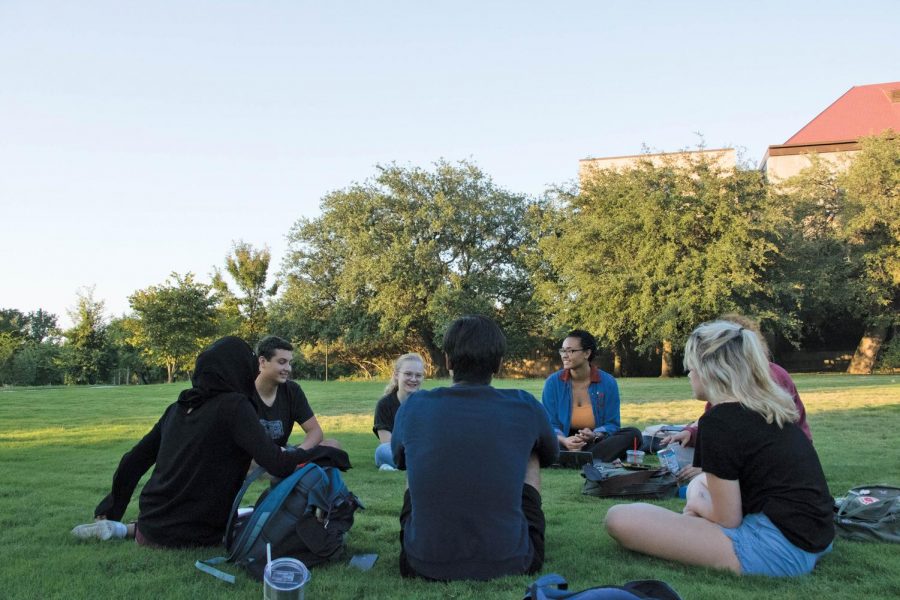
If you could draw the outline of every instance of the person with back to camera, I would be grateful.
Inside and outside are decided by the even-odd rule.
[[[375,410],[373,430],[380,442],[375,451],[375,464],[380,470],[389,471],[397,470],[393,458],[390,444],[397,411],[410,395],[419,390],[424,379],[425,373],[424,361],[418,353],[408,353],[401,356],[395,361],[391,378],[385,390],[385,394],[378,402]]]
[[[258,368],[257,358],[248,344],[236,337],[225,337],[215,342],[198,356],[192,378],[192,387],[181,392],[177,401],[169,406],[155,425],[121,460],[113,477],[112,490],[95,509],[95,522],[74,527],[72,534],[81,539],[135,538],[142,545],[175,547],[219,545],[222,541],[232,502],[244,479],[252,458],[272,474],[284,477],[293,472],[297,465],[308,460],[311,454],[302,449],[283,449],[274,443],[259,422],[252,397]],[[136,523],[126,525],[120,521],[141,478],[152,466],[153,472],[141,491],[139,514]]]
[[[713,407],[701,417],[694,464],[705,472],[691,482],[682,514],[644,503],[612,506],[607,513],[605,526],[610,535],[628,549],[683,563],[719,568],[746,575],[797,576],[811,572],[819,558],[831,550],[834,536],[833,504],[819,459],[809,439],[797,425],[798,412],[790,395],[773,380],[766,356],[756,334],[734,323],[719,320],[699,326],[687,340],[684,361],[696,399],[709,401]]]
[[[782,367],[770,361],[769,366],[771,376],[776,383],[791,395],[799,416],[796,424],[811,442],[813,440],[810,428],[807,421],[805,408],[795,384],[786,370]],[[745,316],[733,313],[721,315],[720,320],[731,322],[755,334],[767,358],[770,358],[770,351],[756,321]],[[684,449],[693,447],[696,439],[699,425],[696,421],[686,427],[680,432],[664,437],[660,440],[660,445],[664,446],[678,442]],[[679,470],[677,477],[679,483],[686,484],[701,472],[699,468],[689,465]],[[704,412],[708,411],[712,405],[707,401]]]
[[[308,451],[320,444],[340,449],[340,444],[334,439],[323,440],[324,434],[302,389],[291,377],[293,354],[293,346],[282,338],[270,335],[262,339],[257,345],[257,352],[259,364],[259,373],[255,381],[254,396],[258,409],[259,421],[268,432],[273,441],[280,446],[285,446],[292,432],[294,423],[299,424],[305,433],[305,438],[297,447]]]
[[[400,572],[403,577],[419,576],[432,580],[488,580],[506,575],[534,573],[543,566],[545,524],[540,495],[540,467],[552,464],[558,456],[558,444],[543,408],[531,394],[520,390],[496,389],[489,384],[499,370],[506,347],[506,338],[495,322],[483,316],[463,316],[452,323],[444,336],[443,348],[454,385],[415,393],[402,404],[397,414],[391,444],[396,465],[407,472],[408,485],[400,515]]]
[[[542,401],[558,438],[560,448],[572,451],[589,451],[598,459],[607,462],[625,458],[627,450],[642,444],[642,434],[637,428],[620,428],[620,399],[618,385],[614,377],[591,364],[597,352],[596,339],[585,330],[573,330],[565,338],[559,351],[564,368],[552,374],[545,382],[542,395]]]

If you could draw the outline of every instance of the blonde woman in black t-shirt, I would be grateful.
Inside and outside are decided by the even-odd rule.
[[[688,487],[686,506],[681,514],[644,503],[613,506],[606,515],[606,527],[611,536],[628,549],[684,563],[726,569],[736,573],[775,576],[796,576],[810,572],[820,557],[830,551],[834,534],[831,498],[819,459],[810,441],[796,424],[798,412],[790,395],[773,381],[765,353],[756,334],[732,322],[717,321],[699,326],[686,341],[684,361],[696,399],[711,402],[712,408],[701,418],[694,463],[704,471]]]
[[[401,404],[413,393],[419,390],[424,379],[425,374],[424,359],[417,353],[408,353],[399,357],[395,362],[391,378],[385,390],[385,394],[377,403],[374,417],[373,432],[378,437],[380,442],[375,451],[375,464],[382,471],[396,470],[390,445],[396,414]]]

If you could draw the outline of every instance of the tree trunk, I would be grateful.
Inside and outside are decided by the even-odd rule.
[[[166,365],[167,371],[167,383],[173,383],[174,377],[175,361],[170,361],[172,362],[167,361]]]
[[[420,339],[428,354],[431,360],[434,371],[433,374],[434,377],[445,377],[449,375],[446,365],[445,357],[442,349],[437,347],[433,342],[433,335],[427,331],[419,335]]]
[[[613,376],[617,378],[622,377],[622,358],[620,350],[614,348],[613,353]]]
[[[881,323],[876,323],[867,326],[850,363],[847,372],[851,374],[872,374],[878,354],[883,343],[887,335],[889,327]]]
[[[661,369],[660,378],[667,378],[672,377],[673,371],[673,346],[671,340],[663,340],[662,344],[661,361]]]

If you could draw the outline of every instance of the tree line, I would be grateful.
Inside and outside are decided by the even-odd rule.
[[[397,354],[418,349],[438,374],[444,370],[439,347],[444,327],[459,314],[480,313],[495,319],[508,335],[511,361],[552,357],[555,339],[573,326],[591,330],[606,350],[603,360],[617,374],[675,374],[685,338],[698,323],[732,311],[758,318],[775,351],[856,345],[851,372],[900,367],[900,338],[897,334],[900,281],[900,138],[889,132],[861,141],[860,150],[843,170],[813,157],[810,167],[784,183],[770,184],[759,170],[722,167],[710,160],[653,162],[648,158],[625,170],[596,170],[576,185],[562,186],[537,199],[503,189],[473,163],[439,161],[429,168],[383,164],[371,179],[325,195],[317,218],[299,218],[288,233],[289,252],[270,286],[270,252],[235,241],[221,270],[215,267],[209,284],[180,273],[129,296],[131,314],[107,321],[102,302],[84,289],[72,314],[73,328],[60,332],[54,314],[0,310],[0,384],[93,383],[124,379],[150,382],[187,374],[198,351],[218,335],[235,334],[253,342],[270,331],[298,343],[297,376],[309,377],[382,374]]]

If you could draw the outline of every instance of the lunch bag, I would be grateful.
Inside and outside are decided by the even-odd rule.
[[[275,483],[258,498],[251,516],[238,519],[238,508],[248,488],[264,471],[260,466],[248,476],[234,501],[224,540],[228,555],[195,562],[197,568],[230,583],[234,583],[235,577],[212,566],[226,562],[231,562],[241,567],[257,580],[261,581],[267,560],[267,545],[271,544],[271,554],[273,558],[291,557],[300,559],[308,568],[339,557],[343,554],[345,533],[353,526],[355,510],[364,508],[357,497],[347,489],[337,468],[308,463],[289,476]]]
[[[600,465],[592,464],[583,466],[581,475],[585,480],[582,490],[582,494],[600,497],[615,497],[639,499],[665,499],[677,496],[678,487],[676,478],[663,468],[654,469],[650,468],[636,470],[625,467],[618,467],[606,463]]]
[[[843,538],[862,541],[882,541],[900,543],[900,488],[883,484],[853,487],[844,498],[839,498],[835,501],[834,516],[836,533]]]
[[[557,574],[550,574],[541,577],[528,587],[523,600],[555,600],[559,599],[574,600],[682,600],[680,596],[665,582],[657,580],[646,580],[632,581],[619,586],[599,586],[576,592],[568,592],[568,583],[563,577]]]

